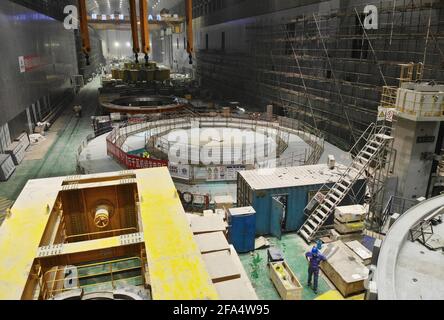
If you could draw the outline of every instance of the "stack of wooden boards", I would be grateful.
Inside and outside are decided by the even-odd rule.
[[[232,208],[235,202],[232,196],[226,195],[224,196],[215,196],[214,198],[214,202],[216,209],[227,209]]]
[[[350,235],[361,234],[364,228],[364,221],[366,214],[366,208],[361,205],[351,205],[349,206],[342,206],[336,207],[334,217],[335,215],[334,226],[335,230],[341,235]]]
[[[191,229],[194,235],[195,240],[199,248],[206,266],[209,274],[221,300],[258,300],[257,296],[234,248],[228,242],[226,236],[228,227],[223,214],[210,214],[208,213],[202,216],[191,214],[187,214]]]
[[[321,268],[324,273],[341,293],[345,297],[347,297],[364,291],[364,281],[368,278],[369,270],[364,263],[369,263],[371,259],[371,255],[370,251],[357,241],[353,241],[345,244],[343,241],[336,241],[327,245],[321,250],[322,254],[326,256],[328,260],[321,263]]]

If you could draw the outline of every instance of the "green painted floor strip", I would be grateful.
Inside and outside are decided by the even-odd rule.
[[[57,137],[53,144],[49,149],[44,158],[39,160],[25,160],[17,167],[14,173],[7,182],[0,182],[0,197],[6,198],[14,201],[18,196],[29,179],[34,179],[61,176],[76,174],[76,153],[79,146],[86,137],[93,132],[91,125],[91,116],[95,115],[98,101],[98,89],[100,82],[98,78],[82,89],[81,93],[76,98],[74,103],[82,105],[83,118],[76,118],[72,109],[72,106],[68,106],[54,124],[53,127],[61,128],[57,133]]]
[[[301,283],[304,287],[302,294],[302,300],[311,300],[331,289],[325,280],[321,276],[319,279],[318,295],[315,295],[311,288],[306,287],[308,264],[305,255],[307,249],[305,244],[301,238],[295,234],[285,234],[281,240],[274,238],[268,238],[271,245],[280,248],[284,254],[285,260]],[[240,259],[260,300],[279,300],[281,299],[270,278],[269,277],[267,263],[267,249],[256,250],[253,254],[241,254]]]

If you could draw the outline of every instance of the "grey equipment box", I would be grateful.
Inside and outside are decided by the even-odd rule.
[[[282,262],[284,261],[284,257],[282,251],[279,249],[275,247],[272,247],[267,250],[267,255],[268,263],[277,262]]]
[[[9,179],[9,178],[15,170],[15,166],[11,156],[8,154],[0,154],[0,179],[1,181],[5,181]]]
[[[25,155],[25,148],[24,144],[20,142],[14,141],[5,151],[5,153],[10,154],[15,165],[19,165],[22,161]]]
[[[25,150],[29,147],[30,143],[30,140],[28,134],[25,132],[24,132],[17,138],[13,140],[19,142],[23,144]]]

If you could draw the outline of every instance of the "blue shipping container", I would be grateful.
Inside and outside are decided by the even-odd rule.
[[[281,232],[290,232],[297,231],[307,219],[304,210],[310,199],[324,186],[331,187],[334,183],[341,175],[345,171],[346,167],[340,165],[334,170],[329,170],[326,165],[313,165],[288,168],[276,168],[270,176],[261,176],[257,170],[243,171],[238,174],[238,190],[237,201],[239,206],[252,206],[256,212],[256,236],[272,234],[279,237]],[[341,202],[341,205],[355,204],[356,199],[360,204],[364,198],[366,179],[359,179],[352,188],[353,191]],[[279,211],[285,211],[286,214],[280,222],[279,214],[274,214]],[[332,215],[327,223],[333,222],[333,215]],[[350,195],[355,195],[354,200]]]

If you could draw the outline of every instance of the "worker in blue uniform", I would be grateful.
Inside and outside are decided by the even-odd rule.
[[[314,293],[317,293],[318,285],[319,270],[321,262],[326,260],[326,257],[320,253],[318,248],[317,247],[313,247],[311,251],[306,253],[306,255],[305,255],[309,262],[308,275],[308,279],[307,286],[311,288],[312,277],[313,279],[313,285],[312,290],[313,288]]]
[[[322,245],[323,245],[322,241],[318,239],[316,242],[316,246],[318,250],[321,250],[322,249]]]

